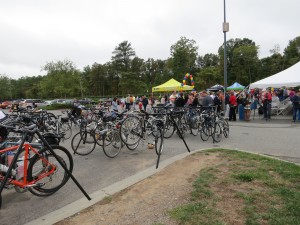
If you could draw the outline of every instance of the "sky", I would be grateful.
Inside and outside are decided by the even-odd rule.
[[[108,0],[0,0],[0,75],[5,75],[16,80],[23,76],[34,76],[46,74],[40,69],[47,63],[67,59],[72,61],[79,69],[95,63],[105,63],[110,61],[116,46],[126,40],[130,42],[138,57],[145,59],[151,58],[164,60],[170,57],[170,47],[178,41],[182,36],[196,41],[199,55],[210,53],[217,54],[218,48],[224,43],[224,36],[222,25],[224,21],[224,0]],[[271,55],[270,50],[279,44],[281,54],[290,41],[300,35],[299,0],[226,0],[226,20],[229,24],[229,30],[226,34],[226,39],[248,38],[255,42],[260,48],[258,57],[262,58]]]

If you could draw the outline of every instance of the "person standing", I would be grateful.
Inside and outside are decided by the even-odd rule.
[[[229,102],[230,109],[229,114],[229,121],[236,121],[236,111],[237,101],[234,91],[233,91],[230,93]]]
[[[207,91],[203,91],[202,94],[203,98],[202,99],[202,106],[205,110],[212,106],[213,104],[213,100],[209,94],[208,95]]]
[[[166,99],[168,98],[164,95],[163,95],[160,101],[161,104],[165,105],[166,103]]]
[[[298,122],[300,122],[300,89],[296,92],[298,93],[294,95],[291,100],[293,104],[293,122],[297,121],[296,120],[297,113],[298,115]]]
[[[266,89],[262,95],[263,108],[264,114],[264,119],[267,121],[271,119],[271,110],[272,96],[269,89]]]
[[[174,107],[175,101],[177,97],[176,91],[175,91],[170,95],[169,100],[170,102]]]
[[[187,100],[185,104],[187,106],[191,106],[193,102],[194,98],[193,94],[191,93],[189,94],[188,95]]]
[[[174,105],[175,103],[175,107],[184,107],[185,103],[184,96],[183,98],[183,94],[184,93],[180,92],[179,97],[175,100]]]
[[[130,108],[130,95],[129,93],[125,100],[126,111],[127,110],[131,109]]]
[[[145,112],[148,104],[148,100],[144,94],[142,97],[142,102],[144,110]]]
[[[222,102],[220,98],[220,92],[217,92],[213,100],[214,106],[215,106],[218,113],[222,110],[221,109]]]
[[[117,97],[114,97],[113,101],[112,102],[112,110],[116,112],[118,112],[118,101],[119,101]]]

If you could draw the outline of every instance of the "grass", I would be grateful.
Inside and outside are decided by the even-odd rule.
[[[64,109],[68,109],[72,108],[72,105],[70,104],[52,104],[52,105],[40,107],[39,108],[46,110],[57,110]]]
[[[169,211],[169,215],[173,218],[180,224],[205,224],[209,225],[230,224],[236,224],[236,218],[239,224],[253,225],[264,224],[278,225],[282,224],[287,225],[300,225],[300,167],[297,165],[253,154],[243,152],[220,149],[213,149],[195,154],[212,155],[216,155],[221,159],[222,163],[217,164],[213,167],[201,170],[198,177],[193,184],[194,189],[191,194],[189,204],[182,205]]]

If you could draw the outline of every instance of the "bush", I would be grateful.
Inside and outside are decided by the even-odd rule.
[[[50,110],[65,109],[70,109],[72,108],[72,104],[51,104],[53,105],[43,107],[39,107],[46,110]]]

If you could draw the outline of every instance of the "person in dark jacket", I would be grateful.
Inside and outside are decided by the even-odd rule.
[[[300,122],[300,88],[297,93],[297,94],[294,95],[291,100],[293,104],[293,122],[297,121],[296,120],[297,112],[298,114],[298,122]]]
[[[183,93],[182,92],[178,95],[180,96],[175,100],[175,107],[184,107],[185,103],[185,101],[183,97]]]
[[[142,97],[142,102],[145,112],[148,104],[148,100],[144,94]]]
[[[221,109],[222,102],[220,98],[220,94],[221,93],[217,92],[213,100],[214,106],[216,106],[217,110],[218,113],[219,111],[220,113]]]

